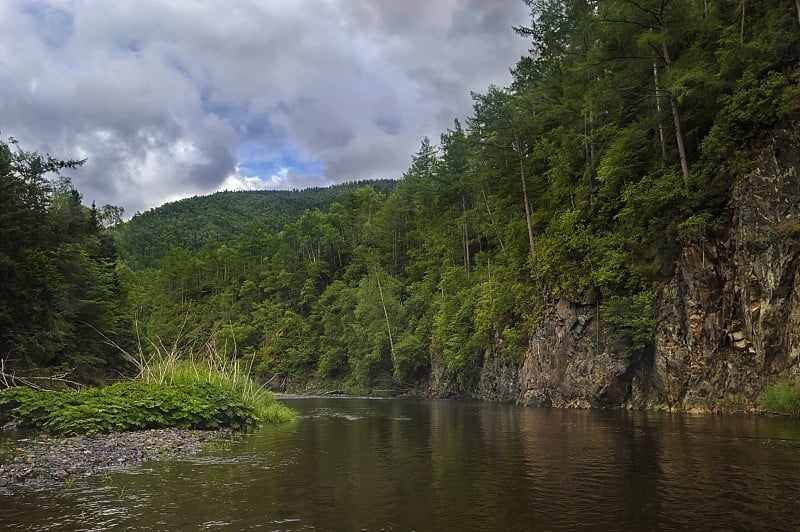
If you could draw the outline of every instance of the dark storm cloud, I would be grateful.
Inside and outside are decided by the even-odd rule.
[[[236,164],[236,160],[226,146],[218,143],[198,147],[199,151],[204,154],[206,160],[193,161],[187,169],[187,176],[186,180],[190,183],[196,185],[205,190],[219,186],[221,181],[219,176],[226,176],[235,171]]]
[[[3,0],[0,5],[0,132],[20,138],[24,146],[64,157],[88,158],[86,166],[71,175],[87,202],[119,204],[130,213],[170,200],[223,188],[300,188],[363,178],[400,177],[424,135],[436,139],[455,119],[471,113],[470,92],[509,83],[508,69],[528,47],[510,28],[527,22],[525,6],[518,0],[438,0],[372,1],[360,0],[248,1],[140,0],[101,2],[86,0]]]
[[[504,41],[506,40],[504,33],[509,31],[512,27],[527,23],[527,21],[520,18],[520,9],[508,9],[508,3],[502,1],[468,0],[458,3],[454,9],[450,25],[447,32],[449,37],[480,36],[492,38],[497,37]]]

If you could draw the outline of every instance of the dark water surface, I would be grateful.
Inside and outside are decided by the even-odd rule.
[[[471,402],[408,400],[301,398],[284,400],[303,415],[298,425],[269,428],[186,461],[150,464],[133,472],[116,472],[81,480],[70,486],[0,497],[0,529],[69,530],[196,530],[200,529],[345,530],[797,530],[800,525],[800,423],[793,420],[748,416],[695,416],[616,411],[568,411]]]

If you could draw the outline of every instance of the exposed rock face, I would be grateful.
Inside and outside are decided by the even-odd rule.
[[[426,394],[433,398],[450,398],[459,397],[464,395],[464,391],[457,381],[454,372],[448,369],[445,364],[433,364],[431,370],[428,386]]]
[[[519,399],[521,392],[521,369],[512,362],[505,361],[493,353],[485,357],[477,389],[477,397],[484,401],[515,402]]]
[[[576,406],[591,406],[586,402],[587,390],[582,385],[594,372],[585,365],[595,360],[593,346],[582,340],[587,328],[591,326],[590,335],[596,333],[597,325],[594,319],[594,312],[590,309],[561,300],[555,305],[548,308],[544,321],[534,334],[522,368],[523,402],[537,406],[565,406],[570,403]]]
[[[467,396],[486,401],[507,402],[517,402],[521,394],[521,370],[518,364],[504,359],[495,350],[488,350],[483,356],[483,360],[479,375],[469,382],[460,382],[453,371],[447,368],[446,364],[433,364],[429,378],[426,395],[433,398],[453,398]]]
[[[544,319],[532,336],[522,367],[505,362],[490,353],[486,354],[479,382],[467,388],[480,398],[490,400],[516,400],[530,405],[585,408],[590,407],[671,408],[690,411],[730,411],[754,409],[763,386],[781,379],[800,379],[800,127],[775,133],[752,163],[751,172],[734,185],[731,201],[732,216],[727,228],[712,240],[685,245],[673,276],[662,288],[656,303],[657,330],[654,345],[648,352],[632,356],[615,350],[613,342],[606,336],[597,308],[561,299],[547,307]],[[433,367],[430,383],[431,394],[442,397],[462,395],[463,390],[443,367]]]
[[[656,340],[654,375],[662,400],[671,406],[689,410],[713,410],[717,408],[751,409],[764,385],[775,380],[798,375],[800,350],[800,186],[800,131],[784,131],[776,134],[754,163],[753,171],[734,187],[732,201],[734,215],[729,231],[720,241],[686,247],[673,280],[665,287],[659,310],[660,317]]]
[[[634,378],[642,357],[631,359],[620,353],[605,349],[610,343],[601,330],[597,308],[569,302],[563,299],[548,307],[545,319],[534,335],[521,371],[522,387],[522,401],[527,404],[539,406],[573,407],[582,408],[620,405],[630,397]]]
[[[527,404],[565,407],[626,406],[637,408],[660,406],[692,411],[743,410],[753,409],[759,393],[769,382],[800,375],[800,130],[777,132],[753,163],[752,172],[735,185],[732,196],[732,218],[729,228],[716,240],[685,246],[673,278],[664,286],[656,306],[658,327],[653,352],[632,358],[613,351],[603,332],[596,309],[562,300],[550,306],[542,324],[533,336],[521,372],[521,400]]]

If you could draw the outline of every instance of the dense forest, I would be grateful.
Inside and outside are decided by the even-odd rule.
[[[318,190],[274,193],[225,193],[173,203],[120,222],[118,208],[86,208],[67,179],[48,181],[45,176],[80,164],[24,152],[11,142],[0,149],[0,233],[0,356],[9,368],[51,367],[96,378],[123,369],[112,343],[131,349],[138,343],[198,345],[210,342],[230,356],[251,358],[260,377],[299,386],[311,380],[349,387],[419,388],[438,378],[455,383],[454,393],[471,394],[486,354],[519,364],[548,302],[561,297],[595,306],[618,350],[633,355],[653,344],[653,300],[663,281],[673,273],[681,245],[709,238],[725,224],[732,183],[746,173],[752,153],[771,133],[800,119],[800,5],[777,1],[623,0],[583,1],[525,0],[531,11],[530,23],[515,30],[531,42],[531,52],[512,67],[513,84],[474,95],[473,115],[452,125],[437,141],[425,138],[399,182],[369,182]]]
[[[387,192],[394,188],[395,181],[369,181],[365,180],[323,188],[306,189],[301,192],[272,190],[224,192],[169,203],[134,216],[131,221],[116,228],[116,241],[120,250],[120,256],[131,268],[138,269],[157,266],[158,262],[172,246],[177,246],[195,252],[204,247],[217,247],[234,239],[241,233],[258,231],[277,232],[288,223],[294,221],[306,210],[327,210],[332,203],[343,200],[357,188],[368,185],[379,191]]]
[[[133,336],[133,324],[117,274],[119,266],[113,237],[105,228],[119,220],[120,209],[108,206],[100,210],[83,206],[81,196],[68,178],[59,176],[61,171],[79,167],[83,161],[57,159],[21,149],[15,139],[0,143],[0,306],[0,359],[3,380],[16,370],[43,369],[50,375],[60,375],[83,380],[96,378],[114,371],[119,354],[108,339],[127,345]]]

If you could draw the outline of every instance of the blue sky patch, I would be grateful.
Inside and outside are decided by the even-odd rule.
[[[261,153],[256,147],[240,149],[237,155],[239,168],[247,175],[256,176],[267,179],[274,175],[278,174],[284,169],[288,169],[290,173],[308,176],[320,176],[324,173],[324,169],[318,161],[301,153],[298,149],[290,147],[284,147],[279,155],[271,156]]]

